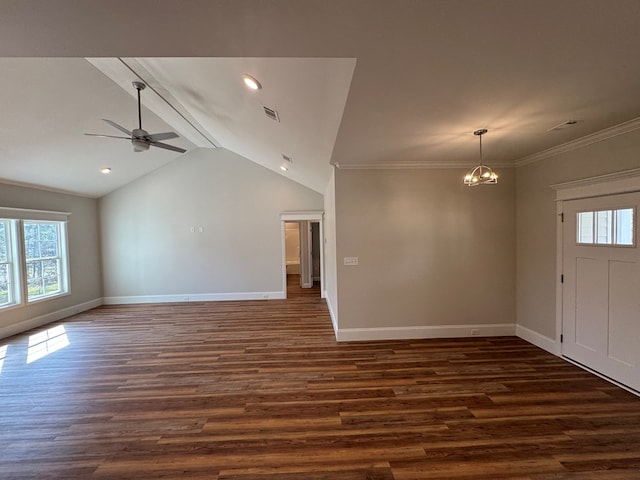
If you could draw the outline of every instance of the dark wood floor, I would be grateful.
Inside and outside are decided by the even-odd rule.
[[[580,479],[640,479],[640,399],[517,338],[336,343],[326,308],[320,298],[304,296],[286,300],[101,307],[61,322],[65,329],[49,330],[49,355],[44,349],[27,363],[29,334],[0,341],[0,348],[8,344],[0,376],[0,478],[5,479],[146,479],[165,478],[235,480]]]
[[[287,298],[290,299],[300,297],[321,297],[320,283],[314,281],[314,285],[310,288],[302,288],[300,285],[300,274],[287,274]]]

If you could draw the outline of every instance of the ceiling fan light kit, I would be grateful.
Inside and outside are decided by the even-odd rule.
[[[497,184],[498,176],[491,168],[483,163],[482,152],[482,135],[486,134],[488,130],[486,129],[481,129],[474,131],[474,135],[479,136],[480,157],[480,163],[472,168],[464,177],[464,184],[468,186],[474,186],[492,184]]]
[[[110,135],[94,134],[85,133],[85,135],[109,138],[127,139],[131,141],[134,152],[140,152],[148,150],[150,146],[156,147],[180,153],[186,152],[185,149],[161,142],[161,140],[166,140],[180,137],[176,132],[167,132],[150,134],[142,128],[141,105],[141,90],[145,89],[146,85],[142,82],[133,80],[132,85],[137,91],[138,121],[138,128],[131,131],[113,121],[106,119],[102,119],[108,124],[127,135],[127,137]]]

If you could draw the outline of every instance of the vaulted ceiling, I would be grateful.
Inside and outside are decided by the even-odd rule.
[[[150,132],[176,130],[182,138],[168,142],[187,149],[225,147],[319,192],[323,190],[334,163],[341,168],[395,168],[417,166],[467,167],[477,161],[478,145],[473,130],[488,128],[483,144],[486,162],[504,168],[542,151],[625,122],[640,123],[640,62],[636,51],[640,42],[640,3],[636,0],[486,0],[480,3],[466,0],[304,0],[205,0],[69,1],[0,0],[0,60],[0,179],[98,197],[180,156],[163,149],[134,154],[125,141],[82,136],[84,132],[119,134],[100,119],[106,118],[132,129],[137,121],[132,80],[142,78],[151,88],[143,91],[143,126]],[[241,73],[249,73],[260,80],[264,88],[252,93],[241,86]],[[280,122],[266,118],[263,106],[278,110]],[[284,155],[294,159],[288,172],[279,171]],[[114,169],[108,178],[97,171],[104,165]],[[570,121],[577,122],[569,128],[552,128]]]
[[[15,182],[42,186],[89,196],[99,197],[173,160],[179,160],[180,153],[151,147],[148,151],[134,152],[130,141],[84,135],[84,133],[126,136],[102,119],[112,121],[130,131],[138,127],[137,93],[131,82],[142,80],[148,87],[141,91],[143,128],[150,133],[176,131],[181,137],[163,142],[185,149],[225,147],[283,175],[280,166],[287,166],[286,176],[319,192],[324,190],[330,171],[330,159],[343,112],[355,61],[350,59],[246,58],[183,58],[0,58],[0,96],[5,114],[0,117],[0,177]],[[254,93],[245,87],[242,76],[249,71],[265,86]],[[275,120],[265,115],[265,106],[275,112]],[[111,168],[109,176],[100,173],[102,168]]]

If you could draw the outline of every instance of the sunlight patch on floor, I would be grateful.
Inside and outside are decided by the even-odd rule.
[[[27,365],[44,357],[69,345],[69,341],[65,329],[63,325],[57,326],[34,335],[30,336],[27,354]]]

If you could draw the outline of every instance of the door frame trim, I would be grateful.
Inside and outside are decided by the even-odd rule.
[[[564,259],[563,250],[563,227],[564,201],[606,196],[636,192],[640,191],[640,168],[628,170],[550,185],[556,192],[556,327],[556,343],[554,352],[557,356],[562,356],[562,345],[560,341],[563,324],[563,286],[561,280]]]
[[[603,196],[635,192],[640,190],[640,168],[628,170],[566,182],[550,185],[550,187],[556,191],[556,201],[562,201]]]

